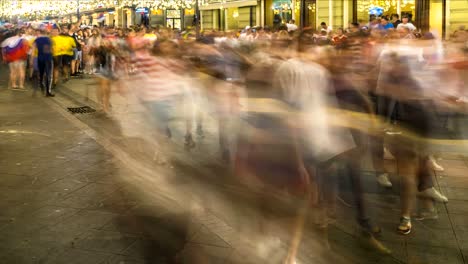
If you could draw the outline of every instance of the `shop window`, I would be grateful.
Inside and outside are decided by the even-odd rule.
[[[293,18],[292,15],[292,4],[290,0],[273,0],[273,3],[271,8],[273,13],[273,24],[274,26],[278,26],[284,23],[286,23]]]
[[[181,11],[177,9],[173,9],[175,10],[166,10],[166,26],[171,28],[174,29],[181,29]]]
[[[393,14],[398,14],[400,10],[400,15],[406,14],[414,19],[415,9],[415,0],[358,0],[357,9],[358,21],[366,22],[369,20],[370,14],[374,14],[378,16],[382,15],[389,16],[389,17]]]

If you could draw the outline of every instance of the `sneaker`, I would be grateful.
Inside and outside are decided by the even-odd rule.
[[[446,203],[448,202],[448,198],[447,197],[443,195],[433,187],[432,187],[418,193],[418,196],[432,199],[437,202]]]
[[[436,159],[432,156],[429,156],[429,160],[428,161],[430,166],[436,171],[444,171],[444,169],[441,165],[437,163]]]
[[[412,220],[408,217],[401,217],[400,219],[400,223],[397,228],[397,232],[401,234],[406,235],[410,233],[412,228],[411,221]]]
[[[377,176],[377,182],[378,182],[380,186],[387,188],[391,188],[392,186],[392,184],[390,180],[389,181],[388,173],[383,173]]]

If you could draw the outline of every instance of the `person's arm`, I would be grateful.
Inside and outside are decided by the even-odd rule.
[[[33,68],[33,64],[35,55],[37,50],[37,47],[36,42],[33,42],[31,46],[31,55],[29,59],[30,60],[29,63],[30,67]]]

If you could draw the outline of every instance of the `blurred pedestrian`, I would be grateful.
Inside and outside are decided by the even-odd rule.
[[[28,53],[30,48],[29,44],[27,40],[21,37],[22,33],[18,30],[15,30],[14,35],[4,40],[1,45],[3,58],[4,62],[8,63],[10,71],[9,87],[12,89],[24,91],[25,76],[26,68],[26,61],[28,58]]]

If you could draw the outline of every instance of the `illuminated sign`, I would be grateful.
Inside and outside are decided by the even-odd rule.
[[[142,14],[148,14],[149,12],[148,8],[138,8],[134,11],[137,13]]]

